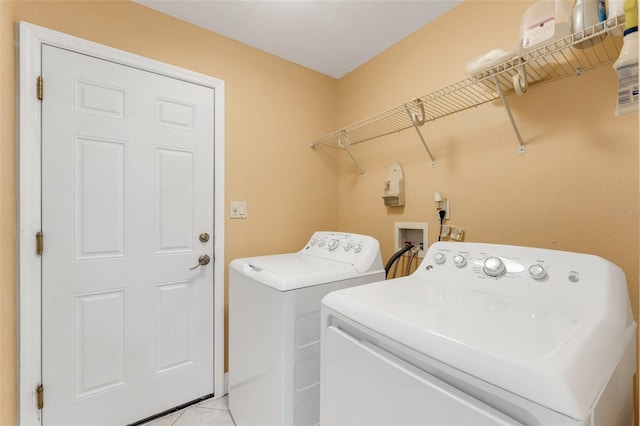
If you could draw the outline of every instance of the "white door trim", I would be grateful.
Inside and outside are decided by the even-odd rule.
[[[41,228],[41,113],[40,102],[37,98],[37,78],[41,73],[41,48],[44,43],[106,60],[214,89],[214,118],[215,122],[214,145],[214,314],[214,393],[216,397],[224,395],[224,127],[224,81],[211,77],[24,22],[17,23],[19,66],[17,90],[18,118],[17,122],[18,182],[17,288],[18,298],[18,424],[23,425],[41,425],[40,413],[36,403],[36,389],[41,379],[41,259],[36,253],[36,234]],[[46,234],[43,241],[46,248]]]

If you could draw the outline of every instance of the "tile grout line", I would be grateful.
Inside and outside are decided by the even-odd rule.
[[[210,410],[224,411],[229,412],[229,409],[221,408],[210,407],[202,406],[196,406],[197,408],[201,408],[205,409]]]
[[[172,422],[171,426],[174,426],[178,421],[184,414],[188,408],[182,409],[178,417]]]

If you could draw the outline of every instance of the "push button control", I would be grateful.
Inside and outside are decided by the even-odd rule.
[[[537,264],[529,267],[529,272],[532,278],[536,279],[537,280],[543,279],[547,275],[545,270],[541,265]]]

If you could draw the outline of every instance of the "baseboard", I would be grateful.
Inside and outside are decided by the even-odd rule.
[[[224,375],[224,382],[223,389],[224,395],[227,395],[229,392],[229,387],[228,372],[225,372]]]

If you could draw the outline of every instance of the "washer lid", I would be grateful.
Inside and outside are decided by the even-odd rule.
[[[280,291],[285,291],[343,280],[370,274],[362,274],[351,264],[320,258],[299,253],[293,253],[238,259],[230,262],[230,268],[254,280]]]
[[[436,359],[457,369],[575,419],[585,419],[608,376],[615,366],[626,343],[635,336],[635,323],[629,324],[617,320],[618,314],[602,315],[597,312],[533,303],[526,298],[508,298],[470,290],[448,283],[433,283],[410,276],[393,280],[332,292],[323,299],[323,305],[336,312],[405,346]]]

